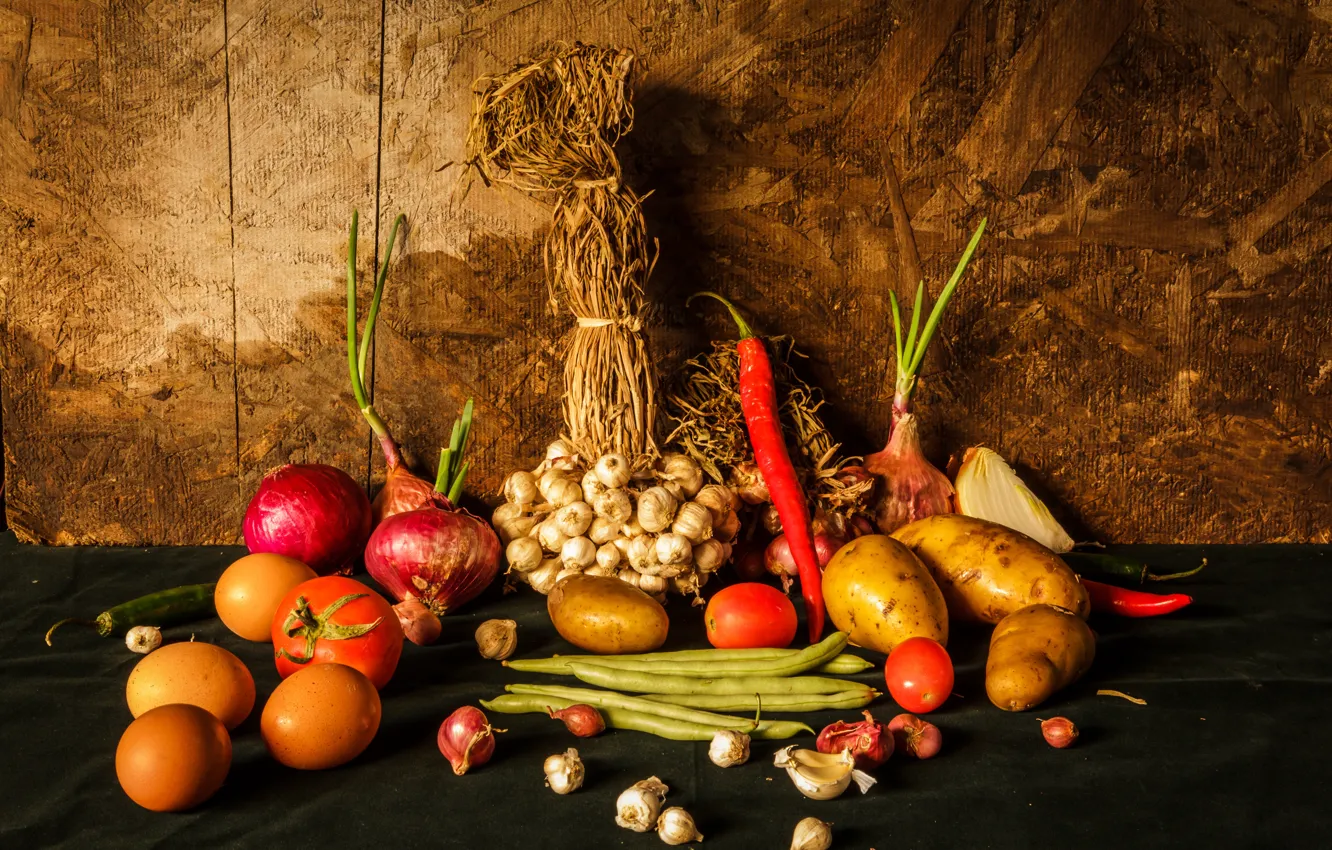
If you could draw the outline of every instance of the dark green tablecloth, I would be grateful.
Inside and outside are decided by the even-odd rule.
[[[113,761],[117,739],[130,720],[122,689],[136,659],[118,640],[65,631],[49,649],[41,637],[52,621],[71,614],[89,615],[151,589],[215,579],[239,549],[48,549],[20,546],[0,536],[0,847],[334,847],[581,848],[662,846],[654,835],[632,834],[613,825],[614,797],[632,782],[656,773],[672,788],[668,802],[693,812],[710,848],[787,848],[796,821],[809,814],[835,823],[835,848],[1060,848],[1325,846],[1332,666],[1329,654],[1332,547],[1137,547],[1163,571],[1194,565],[1205,553],[1211,566],[1183,587],[1198,599],[1192,608],[1162,620],[1093,619],[1100,638],[1096,664],[1085,680],[1037,711],[1015,716],[991,707],[983,692],[985,632],[957,633],[950,646],[957,668],[956,697],[932,718],[944,731],[944,752],[933,761],[890,760],[871,792],[822,803],[804,799],[771,761],[777,742],[757,742],[751,764],[723,771],[706,760],[706,747],[617,731],[578,744],[589,774],[581,792],[560,798],[543,787],[542,760],[573,742],[559,723],[534,716],[500,717],[507,729],[492,763],[464,777],[454,777],[433,742],[439,722],[454,708],[498,693],[519,676],[477,656],[470,635],[480,619],[503,615],[520,621],[520,655],[565,652],[535,595],[490,596],[446,623],[442,642],[426,649],[408,645],[395,679],[384,689],[384,723],[368,752],[344,768],[311,774],[286,769],[267,758],[256,729],[260,708],[277,681],[268,646],[243,642],[215,621],[169,630],[166,638],[211,640],[239,654],[255,675],[259,695],[254,714],[234,732],[234,763],[224,789],[195,812],[167,816],[138,809],[117,787]],[[1073,717],[1083,734],[1075,748],[1059,752],[1042,743],[1036,716]],[[702,644],[700,614],[674,603],[671,647]],[[1147,700],[1145,707],[1094,692],[1114,688]],[[897,712],[885,699],[876,711],[885,721]],[[808,717],[816,729],[839,715]]]

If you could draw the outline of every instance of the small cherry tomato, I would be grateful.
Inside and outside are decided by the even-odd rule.
[[[724,588],[713,596],[705,611],[706,636],[715,648],[785,648],[794,639],[798,625],[795,607],[788,597],[771,585],[747,581]]]
[[[951,693],[954,682],[954,670],[948,653],[938,642],[926,637],[912,637],[900,643],[894,648],[885,665],[886,685],[894,701],[905,710],[918,714],[931,712],[943,704]]]
[[[361,582],[341,576],[323,576],[302,583],[293,588],[278,605],[271,631],[278,673],[283,679],[312,664],[335,663],[347,665],[361,672],[379,689],[393,676],[401,654],[404,635],[398,616],[383,597]]]

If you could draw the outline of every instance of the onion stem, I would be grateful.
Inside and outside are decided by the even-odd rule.
[[[474,401],[470,397],[465,404],[461,416],[454,422],[449,446],[442,449],[434,488],[436,492],[443,494],[455,505],[462,494],[463,485],[466,475],[470,468],[470,462],[463,462],[462,457],[467,445],[473,418]]]
[[[894,402],[894,417],[910,411],[910,401],[916,387],[917,379],[927,349],[941,321],[942,317],[983,234],[988,220],[982,219],[948,281],[935,302],[923,329],[919,326],[927,297],[924,280],[918,282],[909,331],[904,342],[902,334],[902,315],[895,293],[889,292],[894,328],[897,372]]]
[[[359,215],[357,210],[353,210],[347,254],[347,335],[348,361],[353,393],[358,407],[373,431],[382,442],[393,442],[388,428],[369,400],[364,381],[366,359],[378,315],[389,264],[399,227],[405,220],[405,214],[399,213],[392,226],[385,257],[378,274],[359,347],[357,343],[356,324],[357,302],[357,240]]]

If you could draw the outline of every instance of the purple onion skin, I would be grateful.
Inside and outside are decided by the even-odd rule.
[[[265,475],[246,512],[243,527],[244,540],[250,553],[274,553],[293,558],[308,565],[319,575],[351,572],[369,537],[371,520],[370,502],[361,486],[342,470],[323,464],[288,464]]]
[[[417,510],[396,514],[385,519],[374,531],[364,552],[367,571],[395,600],[402,601],[409,593],[441,617],[472,600],[494,581],[499,571],[500,545],[496,534],[487,523],[465,511],[452,508],[446,498],[437,497],[436,504]]]

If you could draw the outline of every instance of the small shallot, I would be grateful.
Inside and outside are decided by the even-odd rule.
[[[850,751],[855,759],[855,766],[862,770],[871,770],[887,761],[894,751],[894,738],[885,725],[875,720],[867,709],[864,713],[865,720],[852,723],[838,721],[824,728],[817,737],[816,749],[823,753]]]
[[[433,644],[440,636],[443,627],[438,616],[419,600],[413,597],[409,597],[392,606],[399,619],[405,637],[415,644],[422,646]]]
[[[590,705],[584,704],[575,704],[559,710],[547,707],[550,717],[562,721],[571,733],[580,738],[593,737],[599,734],[605,730],[605,721],[597,709]]]
[[[482,711],[472,706],[463,706],[449,715],[442,724],[437,735],[437,743],[441,752],[449,761],[456,775],[464,775],[470,768],[482,765],[489,761],[493,754],[495,746],[494,734],[506,730],[493,729]]]
[[[768,546],[764,553],[764,565],[768,572],[781,578],[784,587],[788,587],[799,574],[785,535],[778,535]],[[813,540],[819,568],[824,568],[844,542],[840,539],[824,534],[815,534]]]
[[[909,713],[903,713],[895,717],[888,723],[888,728],[892,733],[896,749],[919,759],[927,759],[936,755],[940,750],[942,741],[941,734],[936,726]]]
[[[1061,749],[1071,746],[1078,738],[1079,732],[1075,724],[1067,718],[1061,716],[1053,718],[1040,720],[1042,734],[1046,742],[1054,748]]]

